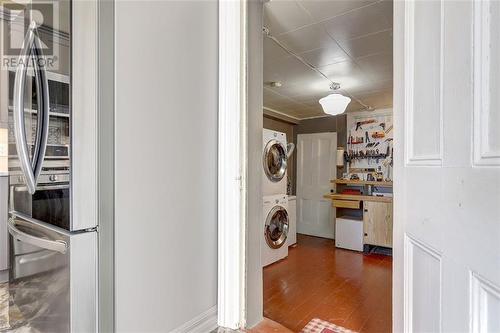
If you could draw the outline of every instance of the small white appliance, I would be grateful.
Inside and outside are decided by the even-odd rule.
[[[288,256],[288,252],[287,239],[289,228],[288,199],[287,195],[281,194],[282,195],[265,196],[263,199],[263,212],[264,220],[263,237],[261,243],[262,266],[267,266]]]
[[[263,171],[262,190],[264,196],[283,194],[287,194],[287,162],[288,156],[286,135],[287,134],[267,129],[263,129]]]
[[[343,217],[336,218],[335,229],[335,247],[342,248],[357,251],[363,251],[363,221],[352,217],[347,217],[343,216]]]
[[[296,217],[296,196],[294,196],[290,195],[289,197],[288,195],[288,209],[287,209],[289,217],[289,231],[287,239],[288,239],[288,246],[291,246],[297,243],[296,222],[297,218]]]

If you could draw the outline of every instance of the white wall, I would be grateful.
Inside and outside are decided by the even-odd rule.
[[[217,267],[217,88],[218,10],[216,1],[117,1],[115,14],[116,24],[116,110],[115,127],[116,133],[115,266],[116,332],[168,332],[180,326],[216,305]]]
[[[262,191],[261,185],[263,168],[262,164],[263,94],[263,60],[262,21],[263,3],[259,1],[247,1],[248,35],[248,79],[248,114],[247,123],[248,165],[247,230],[246,267],[247,271],[246,300],[246,312],[247,327],[252,327],[263,319],[263,282],[261,256],[261,244],[263,233]]]

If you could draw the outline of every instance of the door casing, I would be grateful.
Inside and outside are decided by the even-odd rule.
[[[242,34],[236,43],[229,45],[225,43],[219,43],[219,55],[223,55],[244,53],[245,57],[240,57],[240,66],[219,62],[220,72],[226,76],[219,76],[219,87],[224,87],[230,78],[243,78],[241,82],[245,88],[239,91],[237,102],[223,107],[219,106],[219,117],[224,117],[230,112],[239,111],[240,122],[219,123],[219,134],[226,133],[231,129],[232,140],[219,141],[219,154],[238,145],[240,161],[242,168],[236,177],[240,182],[240,207],[232,211],[231,216],[239,219],[240,230],[238,246],[234,242],[234,237],[219,233],[219,274],[218,279],[219,295],[232,292],[236,297],[230,303],[219,297],[218,304],[218,325],[231,328],[247,328],[255,326],[263,317],[263,307],[262,270],[260,255],[263,219],[261,206],[262,194],[260,182],[262,175],[261,161],[263,104],[262,99],[263,82],[262,77],[262,54],[263,50],[262,27],[263,1],[249,1],[241,1],[241,8],[237,11],[233,11],[231,21],[228,17],[230,11],[223,12],[223,7],[227,5],[227,1],[220,1],[219,31],[230,31],[237,27]],[[403,72],[404,64],[404,1],[394,1],[394,125],[395,131],[394,138],[395,158],[400,158],[405,151],[398,144],[399,139],[404,133],[401,124],[404,102]],[[393,241],[393,332],[403,332],[403,239],[404,231],[398,222],[399,216],[398,212],[402,207],[398,206],[398,174],[395,169],[394,182],[395,203]],[[219,230],[228,227],[228,223],[235,223],[228,216],[221,214],[226,211],[228,202],[219,202]],[[220,261],[228,256],[228,246],[240,249],[239,260]],[[234,180],[234,175],[226,175],[219,173],[219,183]],[[229,156],[219,155],[219,162],[230,161]],[[231,281],[224,275],[220,272],[232,272]],[[219,98],[226,98],[221,90]],[[229,317],[234,319],[230,322],[224,320]],[[219,185],[219,191],[224,190]]]

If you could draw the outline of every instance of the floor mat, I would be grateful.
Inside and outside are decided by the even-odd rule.
[[[301,333],[358,333],[356,332],[337,325],[333,324],[332,323],[315,318],[316,319],[312,319],[302,330]]]
[[[8,285],[5,283],[0,283],[0,331],[5,330],[9,328],[9,298]]]
[[[9,290],[9,283],[0,283],[0,332],[19,333],[40,333],[39,331],[33,328],[28,324],[23,324],[24,319],[19,309],[16,305],[12,304],[12,299],[10,299]]]

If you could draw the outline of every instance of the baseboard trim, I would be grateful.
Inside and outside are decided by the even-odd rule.
[[[206,311],[185,323],[179,327],[171,331],[170,333],[207,333],[212,331],[217,328],[217,304]]]

